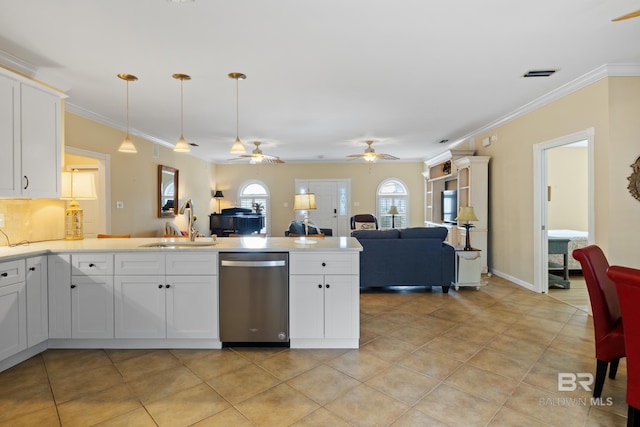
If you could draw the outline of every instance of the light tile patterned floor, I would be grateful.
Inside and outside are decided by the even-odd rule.
[[[602,405],[591,405],[589,391],[558,392],[557,373],[595,372],[592,323],[586,312],[544,295],[534,294],[498,277],[491,277],[487,286],[478,291],[469,288],[444,294],[439,290],[363,292],[361,296],[361,348],[357,350],[305,350],[240,348],[215,350],[50,350],[0,374],[0,426],[245,426],[597,426],[622,426],[626,425],[626,364],[622,360],[616,381],[606,379]]]

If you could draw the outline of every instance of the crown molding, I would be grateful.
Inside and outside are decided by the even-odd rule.
[[[126,127],[120,123],[92,111],[68,102],[65,105],[65,111],[84,117],[107,126],[126,132]],[[151,142],[156,143],[171,148],[175,146],[164,140],[135,129],[136,128],[129,128],[129,134],[132,135],[143,138]]]
[[[566,96],[607,77],[640,77],[640,63],[621,63],[619,64],[605,64],[583,75],[564,85],[557,88],[538,98],[489,123],[454,141],[449,147],[454,147],[472,138],[476,137],[493,129],[525,115]]]
[[[31,78],[35,78],[36,73],[38,68],[34,65],[30,63],[12,55],[5,51],[0,50],[0,64],[4,67],[19,73],[27,77]]]

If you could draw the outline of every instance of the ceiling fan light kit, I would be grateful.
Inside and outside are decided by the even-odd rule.
[[[121,79],[126,81],[126,134],[124,139],[120,145],[118,149],[119,152],[128,153],[137,153],[137,150],[130,138],[129,131],[129,82],[135,81],[139,79],[134,75],[125,73],[121,73],[116,76]]]
[[[184,80],[190,80],[191,78],[189,75],[177,73],[172,75],[173,78],[180,80],[181,87],[180,110],[180,137],[174,148],[174,152],[191,152],[190,148],[183,135],[183,120],[184,116],[183,111],[183,84]]]
[[[238,85],[238,81],[246,79],[246,75],[242,73],[236,72],[228,73],[228,77],[236,80],[236,138],[230,152],[232,154],[246,154],[246,150],[244,146],[239,138],[239,106]]]
[[[389,154],[376,153],[372,146],[374,140],[368,140],[364,142],[367,144],[367,148],[365,149],[364,154],[357,154],[346,156],[354,159],[359,158],[364,159],[367,163],[372,163],[379,159],[384,160],[398,160],[398,158]]]

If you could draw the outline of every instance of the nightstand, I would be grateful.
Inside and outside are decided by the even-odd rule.
[[[481,282],[481,271],[482,267],[480,254],[481,250],[477,249],[465,250],[461,247],[456,247],[455,272],[455,280],[452,284],[456,291],[460,287],[471,286],[476,287],[477,291],[482,286],[486,285],[486,282]]]

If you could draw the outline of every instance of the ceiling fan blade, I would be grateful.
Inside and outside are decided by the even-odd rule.
[[[624,15],[614,19],[612,19],[612,22],[615,22],[625,20],[636,17],[640,17],[640,10],[638,10],[625,15]]]
[[[353,155],[349,155],[346,157],[357,158],[362,158],[366,155],[362,154],[355,154]]]
[[[397,160],[400,158],[387,154],[378,154],[375,156],[379,159],[386,160]]]

